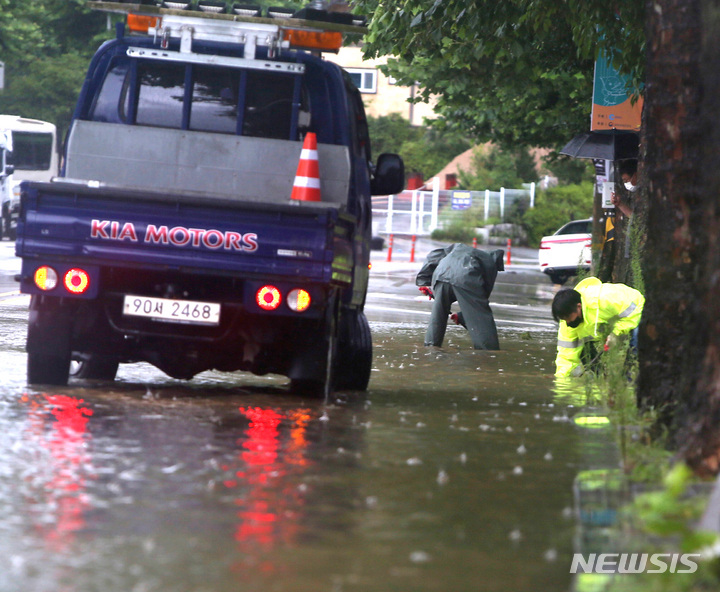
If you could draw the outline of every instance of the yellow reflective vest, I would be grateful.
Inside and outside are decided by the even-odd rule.
[[[555,376],[561,377],[573,375],[576,368],[581,369],[581,355],[583,347],[588,341],[596,341],[611,333],[618,335],[627,334],[639,325],[645,301],[644,296],[637,290],[626,285],[617,283],[602,283],[597,277],[587,277],[574,288],[581,296],[583,322],[576,328],[568,327],[565,321],[560,320],[557,344],[556,371]]]

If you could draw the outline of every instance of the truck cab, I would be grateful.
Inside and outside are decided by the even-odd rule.
[[[308,23],[299,17],[250,17],[227,10],[203,14],[175,2],[152,6],[91,1],[100,9],[129,13],[126,25],[93,56],[69,129],[60,179],[55,183],[25,185],[16,252],[24,259],[20,290],[33,294],[28,340],[28,381],[66,383],[71,360],[79,378],[113,379],[119,363],[147,360],[172,376],[185,379],[207,369],[285,374],[294,387],[328,392],[334,388],[366,389],[371,366],[371,337],[363,310],[369,273],[371,195],[400,192],[405,179],[402,162],[396,155],[381,155],[374,164],[362,101],[347,72],[316,54],[342,43],[342,30],[360,30],[357,26],[328,21]],[[300,182],[300,161],[307,153],[317,160],[318,201],[292,201],[293,187]],[[79,268],[86,275],[68,281],[67,274]],[[73,293],[72,282],[86,285],[86,290]],[[310,305],[297,311],[298,295]]]

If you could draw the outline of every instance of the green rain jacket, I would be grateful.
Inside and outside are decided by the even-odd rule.
[[[610,334],[621,335],[628,334],[639,325],[645,301],[644,296],[637,290],[626,285],[617,283],[602,283],[598,278],[588,277],[580,282],[574,289],[581,294],[583,322],[576,328],[568,327],[565,321],[560,321],[557,341],[556,376],[561,377],[575,375],[578,369],[582,370],[581,357],[583,346],[590,341],[596,341]]]

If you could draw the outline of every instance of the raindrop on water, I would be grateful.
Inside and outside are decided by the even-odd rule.
[[[410,561],[414,563],[425,563],[430,561],[430,556],[427,552],[423,551],[415,551],[410,554]]]

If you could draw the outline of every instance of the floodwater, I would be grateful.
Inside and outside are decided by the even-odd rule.
[[[555,326],[548,317],[552,287],[538,272],[506,272],[499,277],[492,302],[500,334],[501,352],[475,351],[462,327],[450,327],[442,351],[423,348],[422,339],[430,308],[412,283],[412,271],[374,271],[367,307],[374,341],[374,367],[368,393],[337,393],[329,403],[290,395],[283,379],[207,372],[188,382],[172,380],[148,365],[121,366],[116,383],[75,383],[66,388],[42,389],[26,387],[24,343],[28,301],[4,291],[0,298],[0,374],[0,592],[175,592],[286,591],[290,592],[479,591],[570,591],[569,563],[578,541],[573,485],[581,471],[617,464],[609,436],[572,420],[589,409],[581,386],[556,384],[552,378]]]

